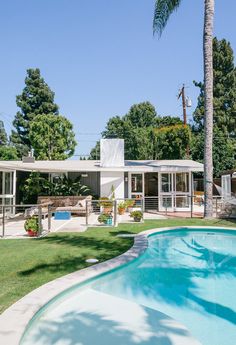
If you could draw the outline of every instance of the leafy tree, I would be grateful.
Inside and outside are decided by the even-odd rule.
[[[132,106],[127,114],[121,117],[117,116],[110,118],[102,135],[105,138],[120,138],[125,140],[125,159],[151,159],[150,157],[151,153],[150,148],[150,129],[157,126],[158,120],[155,108],[150,102],[143,102]],[[100,146],[99,141],[91,151],[90,155],[90,159],[100,159]],[[143,141],[148,145],[141,145]]]
[[[215,126],[213,132],[214,136],[213,143],[213,150],[214,172],[214,176],[219,177],[221,171],[233,169],[235,165],[236,155],[236,143],[234,139],[229,138],[225,137],[225,135],[222,130]],[[192,136],[191,153],[193,159],[198,161],[203,162],[204,156],[204,145],[203,147],[204,131],[199,132]]]
[[[127,115],[126,114],[123,118],[125,122],[130,122],[133,128],[142,128],[153,127],[157,126],[157,116],[155,108],[150,102],[145,102],[137,104],[136,104],[131,107]]]
[[[0,146],[5,145],[7,145],[8,144],[7,133],[6,133],[3,121],[0,121]]]
[[[18,158],[18,156],[16,148],[12,146],[5,146],[1,145],[0,148],[0,160],[17,160]]]
[[[166,116],[160,117],[160,115],[157,119],[157,126],[158,128],[170,126],[179,125],[183,124],[183,121],[178,117]]]
[[[110,118],[102,135],[105,138],[121,138],[125,140],[125,159],[130,160],[136,160],[155,159],[157,153],[155,146],[156,134],[154,133],[154,129],[175,125],[179,125],[184,124],[180,118],[168,116],[161,117],[157,115],[155,108],[150,102],[143,102],[132,106],[127,114],[122,117],[117,116]],[[100,159],[100,144],[98,141],[95,147],[91,150],[90,159]],[[169,144],[172,145],[171,141]]]
[[[213,92],[214,96],[213,103],[214,101],[214,117],[213,115],[214,126],[216,126],[223,131],[226,135],[231,134],[235,134],[236,130],[236,69],[234,63],[234,54],[230,44],[225,39],[221,40],[214,38],[213,41],[213,64],[214,86]],[[196,86],[200,88],[200,94],[198,98],[198,104],[194,113],[195,129],[197,131],[202,130],[204,123],[204,83],[200,82],[194,82]]]
[[[31,141],[29,137],[29,130],[30,122],[34,120],[37,115],[45,114],[43,115],[51,114],[58,115],[58,106],[54,102],[54,94],[41,76],[39,69],[27,69],[27,76],[25,80],[25,86],[21,95],[16,96],[16,104],[21,109],[17,113],[13,122],[15,129],[12,133],[11,137],[11,141],[16,147],[20,154],[21,155],[26,154],[32,147]]]
[[[47,115],[39,115],[34,118],[31,122],[29,128],[29,139],[34,150],[35,157],[38,159],[47,160],[62,160],[66,159],[70,157],[74,154],[75,146],[76,146],[75,135],[73,131],[73,127],[69,120],[62,116],[57,116],[51,114]]]
[[[186,149],[190,144],[191,136],[191,132],[190,127],[182,124],[176,124],[178,125],[164,127],[154,130],[155,136],[155,143],[154,147],[155,151],[155,159],[182,159],[186,158]]]
[[[204,214],[206,218],[211,218],[213,215],[213,161],[212,148],[213,126],[213,54],[212,50],[213,30],[214,14],[215,0],[204,0],[204,18],[203,41],[204,71],[204,78],[205,82],[204,87],[204,94],[205,98],[204,107],[204,150],[204,176],[205,204]],[[182,1],[183,0],[156,0],[155,5],[153,24],[153,31],[161,36],[162,33],[172,13],[178,9]]]
[[[153,147],[154,143],[154,138],[153,129],[151,128],[135,128],[130,132],[130,136],[126,139],[125,144],[125,158],[129,160],[152,160],[154,151]]]
[[[8,140],[3,121],[0,121],[0,160],[17,160],[18,156],[17,155],[17,151],[15,147],[11,146],[9,146]]]
[[[99,160],[100,158],[100,143],[101,142],[97,141],[95,147],[91,149],[90,154],[88,159],[91,160]]]

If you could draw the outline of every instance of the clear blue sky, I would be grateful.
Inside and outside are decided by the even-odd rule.
[[[68,117],[73,123],[79,145],[76,151],[80,154],[88,153],[99,135],[83,135],[79,133],[100,133],[104,128],[107,120],[112,116],[125,114],[132,104],[148,100],[155,105],[159,115],[182,115],[181,105],[176,96],[182,83],[188,86],[187,92],[193,101],[193,107],[189,112],[189,117],[196,106],[197,89],[193,85],[192,80],[202,80],[202,50],[203,0],[184,0],[178,12],[173,15],[161,39],[152,36],[152,23],[154,0],[12,0],[2,1],[0,16],[0,39],[1,45],[0,68],[1,97],[0,108],[0,116],[4,121],[8,133],[16,111],[15,96],[22,91],[27,68],[38,67],[46,81],[56,94],[56,101],[60,108],[60,113]],[[236,8],[236,0],[216,0],[215,34],[220,38],[228,38],[236,52],[235,18]]]

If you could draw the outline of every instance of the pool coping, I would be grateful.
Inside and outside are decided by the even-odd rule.
[[[33,317],[44,305],[48,303],[54,298],[65,290],[69,289],[78,284],[83,283],[90,279],[107,272],[127,263],[128,263],[142,255],[148,247],[148,238],[151,234],[180,229],[203,229],[226,230],[236,231],[236,228],[209,226],[178,226],[174,227],[169,227],[152,229],[143,231],[135,236],[133,246],[126,252],[116,257],[104,262],[76,271],[45,284],[34,290],[19,300],[3,312],[0,316],[0,344],[4,344],[19,345],[21,339],[27,326]]]

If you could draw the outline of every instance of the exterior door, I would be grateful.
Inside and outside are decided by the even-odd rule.
[[[182,211],[191,209],[190,208],[191,202],[190,198],[191,192],[191,175],[192,174],[183,172],[184,173],[178,173],[174,174],[175,186],[175,210],[182,210]]]
[[[184,211],[190,209],[190,185],[191,181],[190,177],[190,173],[186,172],[180,173],[161,173],[159,181],[159,191],[160,189],[159,198],[160,201],[159,206],[160,211]]]
[[[222,191],[221,193],[222,197],[226,200],[231,198],[231,175],[222,175],[221,179],[222,187]]]
[[[0,174],[0,206],[9,206],[5,208],[5,212],[9,214],[14,214],[14,208],[10,206],[12,205],[14,204],[15,194],[15,173],[13,172],[5,172],[1,171]],[[1,212],[2,214],[2,207],[0,207]]]
[[[142,173],[129,173],[129,197],[134,199],[143,198],[144,194],[144,174]]]
[[[173,174],[171,173],[162,173],[160,174],[159,183],[159,192],[160,190],[159,197],[159,210],[161,211],[165,211],[165,210],[169,211],[173,211],[174,209],[174,195],[173,178]]]

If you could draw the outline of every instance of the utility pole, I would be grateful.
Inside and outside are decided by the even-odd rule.
[[[179,93],[178,98],[179,100],[181,96],[182,98],[183,115],[183,120],[184,126],[187,126],[187,113],[186,109],[187,107],[191,107],[191,100],[187,97],[186,99],[185,94],[185,86],[184,83]],[[190,149],[188,145],[186,148],[186,156],[189,157],[190,155]]]
[[[178,96],[178,100],[182,95],[182,99],[183,113],[183,119],[184,125],[187,125],[187,118],[186,105],[185,90],[185,86],[183,83],[183,86]]]

